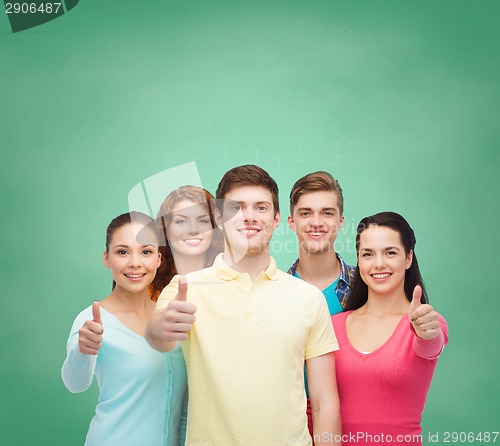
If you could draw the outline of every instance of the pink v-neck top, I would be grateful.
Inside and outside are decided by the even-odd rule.
[[[331,316],[340,349],[335,351],[336,371],[340,400],[342,421],[343,445],[365,445],[391,443],[418,445],[422,444],[420,423],[427,395],[438,358],[448,340],[448,329],[445,319],[439,316],[442,333],[435,339],[427,341],[417,337],[406,315],[402,317],[393,333],[383,345],[371,353],[364,354],[355,349],[348,340],[346,329],[346,321],[351,311]]]

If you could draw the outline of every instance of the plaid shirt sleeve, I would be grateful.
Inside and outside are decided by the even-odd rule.
[[[299,259],[297,259],[288,270],[287,273],[291,275],[295,275],[295,273],[297,268],[298,262],[299,264]]]
[[[346,305],[351,290],[354,283],[354,277],[355,267],[349,265],[342,259],[340,255],[336,253],[336,255],[341,265],[341,273],[335,291],[341,305],[344,310]]]

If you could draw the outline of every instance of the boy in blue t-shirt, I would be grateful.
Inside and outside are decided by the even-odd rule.
[[[337,181],[328,172],[320,171],[306,175],[295,182],[290,194],[290,215],[288,219],[289,226],[297,234],[299,250],[299,257],[287,272],[318,287],[323,293],[327,301],[331,315],[341,312],[345,307],[352,285],[355,268],[345,263],[339,254],[335,253],[334,242],[344,222],[343,209],[343,197],[342,190]]]
[[[298,239],[299,257],[287,272],[319,288],[325,297],[331,315],[341,312],[345,307],[353,282],[355,268],[345,263],[339,254],[335,252],[334,243],[338,233],[344,223],[343,208],[343,194],[337,180],[332,177],[328,172],[318,171],[307,175],[296,181],[290,193],[290,215],[288,219],[289,226],[296,234]],[[308,399],[307,412],[310,432],[313,436],[311,407]],[[307,392],[307,378],[305,374],[306,394]]]

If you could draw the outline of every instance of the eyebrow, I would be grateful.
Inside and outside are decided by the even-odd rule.
[[[119,244],[114,246],[113,245],[112,249],[121,248],[129,248],[129,246],[127,245]],[[152,244],[143,244],[142,247],[149,247],[149,246],[153,247],[156,245]]]
[[[252,205],[256,205],[265,204],[270,205],[273,204],[269,201],[260,201],[253,203],[249,203],[244,201],[234,200],[227,200],[227,203],[229,204],[233,204]]]
[[[323,211],[327,211],[325,210],[334,211],[338,210],[334,207],[324,207],[320,209]],[[310,207],[301,207],[296,210],[301,211],[305,211],[303,210],[309,211],[314,210]]]
[[[390,250],[394,249],[399,251],[401,250],[397,247],[395,246],[391,246],[383,248],[384,251]],[[373,251],[373,249],[369,248],[361,248],[360,251]]]
[[[175,213],[174,212],[173,217],[178,217],[189,218],[191,217],[180,213]],[[207,213],[203,214],[200,215],[196,217],[198,218],[207,217],[209,217],[209,214]]]

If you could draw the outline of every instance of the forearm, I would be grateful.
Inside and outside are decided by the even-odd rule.
[[[415,337],[413,343],[413,347],[416,354],[418,356],[425,359],[436,359],[440,355],[448,341],[448,327],[446,321],[439,315],[439,332],[438,336],[432,339],[428,340],[421,339],[416,333],[412,326],[412,330]]]
[[[317,407],[312,406],[313,427],[314,435],[314,442],[316,446],[326,446],[341,445],[341,425],[340,408],[338,400],[337,401],[323,402],[317,405]]]
[[[98,355],[85,355],[80,352],[78,348],[78,343],[70,339],[68,342],[68,347],[67,356],[62,367],[61,374],[63,382],[70,392],[75,393],[83,392],[89,388],[92,382],[97,356]]]
[[[309,385],[309,391],[313,423],[313,429],[314,441],[316,446],[326,446],[341,445],[341,427],[340,404],[336,381],[334,354],[330,353],[313,358],[306,361],[307,373]]]
[[[145,336],[147,341],[151,346],[153,348],[161,352],[168,352],[172,350],[176,345],[177,341],[169,341],[165,340],[161,334],[162,320],[162,316],[165,309],[157,309],[152,315],[148,322],[146,327]]]
[[[415,334],[414,342],[413,345],[416,355],[422,358],[427,359],[436,359],[444,349],[445,343],[444,338],[444,334],[441,329],[437,337],[430,340],[425,340],[420,338]]]

